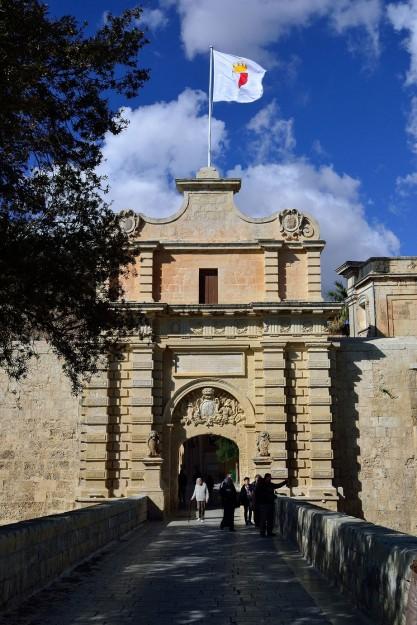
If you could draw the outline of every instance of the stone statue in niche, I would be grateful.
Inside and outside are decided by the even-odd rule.
[[[267,431],[263,431],[258,433],[257,440],[257,446],[258,452],[260,457],[265,457],[270,455],[269,450],[270,440],[270,436],[268,432]]]
[[[148,456],[151,457],[159,457],[160,455],[160,437],[158,433],[154,430],[153,430],[149,433],[148,440],[148,446],[149,452]]]
[[[308,218],[297,210],[295,209],[285,209],[279,213],[280,230],[284,238],[291,240],[297,240],[300,236],[308,238],[312,237],[314,233],[314,229],[312,224]]]
[[[216,425],[236,424],[244,419],[244,412],[238,401],[225,391],[211,387],[205,387],[189,394],[180,404],[178,408],[181,417],[181,423],[185,425],[205,425],[210,428]]]

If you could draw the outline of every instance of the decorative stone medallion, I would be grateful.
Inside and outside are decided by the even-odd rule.
[[[140,221],[140,217],[132,210],[125,210],[120,212],[119,219],[119,224],[122,231],[129,236],[132,236],[138,228]]]
[[[309,238],[313,236],[314,232],[313,225],[307,217],[295,209],[285,209],[279,213],[280,226],[280,230],[284,238],[286,238],[290,240],[299,238],[300,236]]]
[[[222,425],[230,424],[235,425],[245,419],[245,414],[238,401],[231,395],[223,390],[211,387],[206,387],[192,392],[183,399],[177,407],[176,412],[178,411],[181,419],[181,423],[185,425],[205,425],[210,428],[216,425]]]

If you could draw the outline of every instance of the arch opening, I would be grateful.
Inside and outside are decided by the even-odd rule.
[[[237,444],[229,438],[215,434],[201,434],[187,439],[180,445],[178,457],[178,476],[182,468],[187,480],[179,477],[178,488],[179,504],[184,505],[192,495],[196,479],[201,476],[208,486],[210,493],[210,501],[212,505],[218,504],[216,494],[220,484],[226,475],[230,473],[237,484],[240,479],[239,456],[239,449]],[[186,485],[184,491],[184,482]]]

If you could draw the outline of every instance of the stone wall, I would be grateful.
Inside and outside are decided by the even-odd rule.
[[[128,499],[121,499],[62,514],[9,525],[0,529],[0,610],[9,609],[15,607],[70,568],[110,542],[122,536],[146,520],[147,510],[147,497],[137,497]]]
[[[334,408],[334,445],[335,485],[339,487],[340,498],[339,509],[355,516],[402,531],[417,534],[417,519],[415,511],[417,466],[416,454],[417,446],[415,411],[416,399],[417,338],[413,337],[384,339],[350,339],[342,340],[339,348],[334,351],[332,388]]]
[[[65,376],[57,359],[47,348],[45,344],[40,344],[40,358],[33,361],[27,378],[18,384],[8,380],[4,372],[0,372],[0,429],[1,433],[0,456],[0,523],[2,524],[68,510],[74,508],[80,473],[80,444],[79,399],[72,395],[69,381]]]
[[[261,250],[252,252],[227,250],[223,253],[171,252],[163,251],[154,254],[154,279],[153,292],[155,301],[168,302],[172,304],[199,304],[199,268],[218,269],[218,303],[244,303],[264,300],[264,256]],[[131,299],[130,292],[126,296]]]
[[[313,505],[284,497],[279,497],[276,501],[276,526],[283,537],[292,541],[306,558],[327,577],[364,612],[380,625],[404,625],[410,577],[410,565],[417,554],[417,538],[380,527],[343,514],[321,509]]]

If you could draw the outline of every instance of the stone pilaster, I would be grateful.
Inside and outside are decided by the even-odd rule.
[[[276,302],[280,301],[279,292],[279,249],[277,245],[273,247],[264,247],[264,282],[265,280],[264,289],[264,300],[267,302]]]
[[[153,242],[148,244],[142,244],[140,251],[139,285],[139,301],[144,302],[154,302],[153,291],[154,253],[156,246]]]
[[[284,345],[271,344],[273,345],[264,345],[263,358],[264,418],[263,423],[258,425],[259,431],[267,431],[270,436],[270,448],[269,448],[271,463],[270,470],[274,479],[283,479],[288,478],[286,440],[287,442],[286,425],[287,417],[285,407],[286,403],[285,392],[285,368]]]
[[[310,301],[322,301],[321,284],[321,259],[320,261],[322,247],[309,247],[307,250],[307,290],[308,288],[307,299]]]
[[[327,507],[332,507],[333,503],[337,498],[336,492],[332,483],[333,477],[332,424],[331,398],[330,391],[331,382],[330,377],[330,363],[329,352],[330,346],[326,344],[307,344],[308,387],[310,422],[311,433],[310,438],[310,459],[311,469],[308,493],[310,499],[318,499],[320,503],[325,503]]]
[[[130,449],[131,453],[130,470],[130,481],[128,495],[134,495],[145,491],[145,477],[143,459],[148,453],[148,437],[153,425],[153,369],[154,365],[152,344],[141,345],[136,343],[132,348],[131,359],[131,376],[128,403],[129,407],[130,437]]]
[[[159,519],[163,517],[164,503],[164,492],[162,486],[162,482],[161,478],[162,474],[162,466],[163,462],[162,458],[148,457],[143,458],[146,492],[148,499],[148,518],[155,519]]]
[[[127,483],[129,458],[127,452],[126,438],[128,434],[128,426],[125,420],[126,412],[125,401],[127,393],[126,386],[126,381],[129,376],[129,353],[122,349],[109,357],[108,363],[103,361],[98,372],[90,381],[84,391],[82,406],[82,436],[81,481],[80,494],[81,498],[100,498],[124,495],[126,490]]]
[[[98,371],[91,379],[88,386],[83,391],[81,414],[81,459],[80,482],[80,498],[108,498],[106,462],[107,458],[108,434],[108,397],[109,375],[107,368],[107,362],[102,362]]]
[[[310,417],[308,409],[308,403],[307,388],[308,384],[306,366],[306,351],[303,343],[294,343],[286,349],[286,376],[287,424],[288,440],[287,444],[288,452],[289,477],[291,494],[298,496],[305,496],[309,482],[311,469],[310,462]]]

